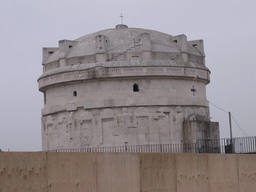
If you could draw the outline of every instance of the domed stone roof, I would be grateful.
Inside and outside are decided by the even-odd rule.
[[[152,30],[137,28],[129,28],[125,25],[117,25],[116,28],[103,30],[99,31],[95,33],[89,34],[79,38],[73,41],[64,40],[60,41],[60,48],[51,53],[48,58],[44,59],[43,64],[47,64],[58,60],[64,56],[66,59],[71,58],[96,55],[94,54],[99,53],[105,53],[109,55],[106,57],[105,61],[126,60],[132,59],[128,57],[124,58],[118,58],[118,56],[124,54],[128,53],[143,52],[150,52],[155,53],[155,58],[154,56],[148,59],[138,58],[141,60],[177,60],[178,55],[174,55],[179,53],[186,52],[196,57],[204,57],[204,54],[202,40],[197,41],[196,43],[187,41],[186,37],[185,35],[173,36],[160,32]],[[64,50],[65,54],[60,54],[63,52],[61,44],[62,42],[66,42],[66,44],[70,44],[67,50]],[[164,53],[173,53],[168,56],[163,56]],[[90,61],[86,63],[95,63]]]

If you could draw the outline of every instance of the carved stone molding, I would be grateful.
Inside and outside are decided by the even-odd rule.
[[[99,101],[100,100],[92,100],[80,102],[80,101],[71,104],[74,106],[74,107],[72,111],[77,111],[79,107],[80,108],[84,108],[85,110],[92,109],[102,109],[112,107],[110,108],[121,107],[129,107],[150,106],[157,106],[166,105],[166,107],[175,106],[179,105],[182,106],[196,106],[191,104],[185,99],[182,99],[171,97],[168,98],[165,98],[161,100],[155,100],[155,102],[147,102],[147,99],[143,99],[146,100],[142,103],[141,104],[139,100],[134,99],[131,102],[131,99],[119,100],[111,99],[113,106],[112,104],[111,106],[109,102],[104,102],[103,100]],[[41,112],[43,116],[44,116],[60,112],[71,111],[69,107],[71,105],[51,105],[53,106],[43,108]],[[205,100],[199,99],[195,99],[193,100],[194,102],[192,103],[197,103],[196,107],[208,107],[209,105],[207,101]]]
[[[170,78],[174,78],[185,79],[189,78],[193,80],[202,81],[206,84],[208,84],[210,80],[209,78],[210,74],[209,70],[206,68],[202,68],[174,66],[153,66],[149,65],[143,66],[118,66],[112,65],[107,67],[103,66],[98,66],[90,68],[89,67],[85,68],[76,68],[68,67],[59,69],[55,71],[53,70],[48,73],[46,73],[38,79],[39,86],[39,90],[42,91],[48,87],[56,84],[72,82],[77,81],[91,80],[112,78],[135,77],[139,76],[144,78],[147,77],[157,77],[161,76],[162,79],[163,77]]]

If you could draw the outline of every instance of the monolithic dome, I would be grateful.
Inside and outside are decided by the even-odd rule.
[[[43,150],[48,150],[136,145],[169,144],[177,144],[196,143],[200,140],[211,140],[219,138],[219,132],[218,123],[210,121],[209,106],[206,96],[206,86],[210,81],[210,71],[205,65],[205,58],[203,40],[188,41],[185,35],[172,36],[158,31],[136,28],[130,28],[120,23],[116,28],[104,30],[81,37],[75,40],[59,40],[59,47],[49,48],[43,48],[43,74],[38,78],[39,89],[44,95],[44,107],[42,111],[42,138]]]

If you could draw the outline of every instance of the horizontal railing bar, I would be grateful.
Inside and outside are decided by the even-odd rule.
[[[169,144],[161,144],[139,145],[128,145],[120,146],[98,147],[72,148],[64,149],[49,150],[49,152],[117,152],[140,153],[225,153],[228,148],[232,147],[232,153],[256,153],[256,137],[240,137],[232,139],[232,146],[230,138],[223,138],[214,140],[206,139],[200,139],[195,143],[191,143]]]

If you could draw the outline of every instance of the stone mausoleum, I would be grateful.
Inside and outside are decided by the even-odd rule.
[[[219,138],[218,122],[210,122],[209,106],[206,96],[206,86],[210,81],[210,71],[205,65],[205,57],[203,40],[188,41],[185,35],[172,36],[158,31],[129,27],[120,23],[116,28],[103,30],[98,32],[86,35],[75,40],[59,40],[59,47],[49,48],[43,48],[43,74],[38,78],[39,89],[44,95],[44,107],[42,111],[42,136],[43,150],[47,150],[119,146],[165,144],[179,144],[196,143],[201,140],[213,140]]]

